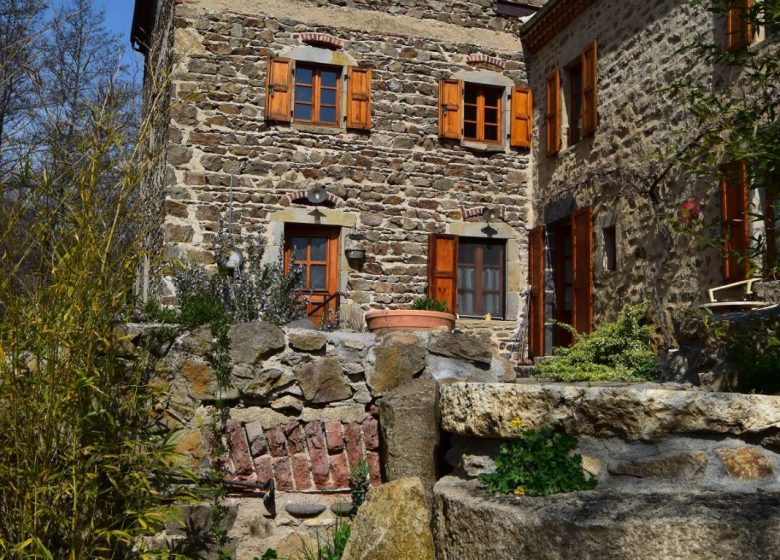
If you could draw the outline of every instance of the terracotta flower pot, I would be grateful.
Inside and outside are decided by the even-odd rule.
[[[426,331],[442,329],[453,330],[456,318],[454,314],[432,311],[410,310],[379,310],[368,312],[365,316],[369,331],[386,330],[422,330]]]

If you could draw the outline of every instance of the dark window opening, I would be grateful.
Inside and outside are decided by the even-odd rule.
[[[460,239],[458,255],[458,312],[461,316],[482,317],[489,314],[494,318],[503,318],[505,314],[504,305],[505,281],[505,243],[500,241],[495,241]]]
[[[609,226],[602,229],[603,235],[605,258],[605,270],[609,272],[613,272],[617,270],[617,249],[616,226]]]
[[[294,120],[298,122],[329,126],[338,126],[340,115],[341,70],[333,68],[298,64],[295,70],[295,95]]]
[[[501,139],[502,120],[502,102],[504,90],[500,88],[485,87],[467,83],[464,88],[464,139],[492,143],[500,143]]]
[[[582,67],[579,59],[567,68],[569,84],[569,104],[568,108],[569,116],[568,146],[576,144],[582,137],[582,111],[583,107],[582,98]]]

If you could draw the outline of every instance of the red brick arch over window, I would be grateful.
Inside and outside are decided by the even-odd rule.
[[[295,202],[307,201],[307,191],[299,190],[287,194],[281,199],[280,204],[283,206],[288,206]],[[341,198],[331,193],[327,193],[327,198],[323,205],[334,207],[342,207],[345,205],[345,201]]]

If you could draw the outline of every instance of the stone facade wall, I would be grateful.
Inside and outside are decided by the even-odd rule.
[[[665,239],[658,230],[667,226],[682,202],[693,196],[700,201],[707,222],[720,219],[720,194],[716,181],[683,183],[675,177],[660,189],[661,199],[667,201],[653,208],[647,195],[639,192],[653,182],[641,178],[650,158],[659,151],[668,149],[677,139],[674,131],[687,129],[686,109],[660,90],[686,75],[691,81],[702,79],[722,88],[725,78],[711,67],[691,64],[687,57],[675,51],[694,40],[713,42],[722,39],[721,23],[713,15],[688,1],[668,0],[638,4],[612,0],[602,0],[595,3],[537,53],[529,56],[529,76],[536,98],[534,141],[535,222],[550,224],[571,214],[574,210],[592,205],[594,217],[594,317],[596,321],[613,317],[623,304],[658,299],[668,315],[692,304],[704,303],[707,288],[722,284],[720,253],[714,249],[702,249],[681,234]],[[568,146],[567,102],[569,98],[567,68],[593,39],[598,43],[598,125],[594,136]],[[558,156],[548,157],[545,148],[545,79],[556,67],[561,70],[562,96],[562,149]],[[617,271],[606,271],[602,227],[615,226],[617,235]],[[615,169],[621,174],[616,184],[606,188],[609,178],[602,172]],[[657,272],[657,285],[652,285]]]
[[[211,327],[204,326],[164,343],[171,327],[130,324],[123,332],[130,354],[142,347],[157,356],[153,386],[161,391],[155,417],[160,429],[169,431],[184,466],[206,475],[213,463],[224,472],[226,480],[239,485],[228,485],[231,539],[239,560],[257,557],[270,546],[292,554],[302,538],[315,537],[319,527],[329,527],[340,513],[334,503],[349,501],[349,471],[364,459],[368,465],[372,484],[420,472],[431,473],[424,481],[432,489],[437,469],[438,425],[435,419],[437,384],[465,380],[493,382],[513,380],[511,364],[496,355],[489,334],[400,332],[381,335],[280,328],[263,322],[232,325],[228,331],[229,375],[226,386],[220,390],[214,365]],[[173,522],[157,539],[159,546],[176,550],[193,544],[183,527],[202,514],[205,505],[188,509],[184,524]],[[226,408],[221,446],[216,446],[213,426],[221,424],[215,404],[219,399]],[[275,502],[270,503],[254,485],[265,485],[272,480],[275,487]],[[420,419],[427,414],[431,417],[424,427]],[[221,447],[227,451],[215,457]]]
[[[493,225],[507,242],[507,315],[518,316],[520,286],[525,283],[529,160],[527,151],[467,149],[438,139],[438,79],[460,72],[485,72],[467,65],[467,56],[478,53],[505,61],[504,77],[517,84],[527,83],[519,39],[511,33],[494,31],[489,3],[458,3],[445,11],[454,19],[461,7],[470,13],[470,28],[423,18],[434,13],[406,2],[397,2],[398,9],[369,10],[361,3],[349,3],[358,8],[312,7],[313,3],[254,0],[235,3],[201,0],[176,7],[176,62],[172,94],[173,111],[169,136],[165,231],[166,260],[189,259],[213,266],[213,246],[220,216],[227,215],[230,180],[234,174],[234,219],[237,238],[264,237],[269,244],[269,255],[278,255],[284,223],[314,223],[310,208],[294,198],[316,184],[325,187],[337,204],[322,208],[321,224],[361,229],[366,235],[367,261],[357,268],[342,260],[341,290],[362,307],[403,306],[427,291],[427,236],[434,232],[478,236],[485,225],[480,216],[464,219],[464,210],[498,207],[503,221]],[[358,65],[373,68],[373,129],[368,133],[271,124],[264,120],[265,79],[268,56],[286,55],[299,45],[302,32],[328,33],[344,41],[343,51],[333,51],[334,60],[353,58]]]

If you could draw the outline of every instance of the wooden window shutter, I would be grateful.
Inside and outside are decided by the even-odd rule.
[[[730,0],[726,18],[726,43],[728,51],[737,51],[742,49],[751,44],[753,38],[753,31],[750,18],[750,14],[752,7],[752,0]]]
[[[371,88],[372,70],[368,68],[348,67],[348,74],[347,97],[347,127],[353,129],[370,130],[371,126]]]
[[[546,82],[546,151],[548,156],[552,156],[558,153],[560,149],[561,141],[560,129],[561,125],[560,104],[560,72],[557,68],[553,73],[548,76]]]
[[[583,52],[581,60],[582,84],[582,136],[594,135],[597,125],[597,94],[598,72],[598,63],[597,44],[594,40]]]
[[[723,265],[724,280],[728,283],[746,279],[749,267],[749,260],[747,256],[750,246],[750,228],[748,212],[748,181],[747,170],[745,162],[736,162],[722,167],[723,175],[721,181],[721,210],[724,236],[723,243],[724,248]]]
[[[572,257],[573,269],[573,292],[572,325],[579,333],[590,333],[592,326],[592,281],[593,273],[592,260],[593,250],[592,212],[590,207],[586,207],[572,214],[572,239],[573,253]]]
[[[440,80],[439,95],[439,137],[454,139],[458,140],[462,139],[462,84],[461,80],[445,79]]]
[[[453,235],[431,234],[429,238],[428,259],[428,297],[435,300],[445,301],[450,312],[457,313],[457,273],[458,251],[458,237]]]
[[[265,107],[266,113],[266,119],[283,122],[291,122],[293,84],[292,83],[292,61],[288,59],[278,58],[270,58],[268,63],[266,93],[266,102]]]
[[[529,242],[530,256],[530,292],[529,326],[529,352],[531,356],[543,356],[545,353],[544,340],[545,296],[544,292],[545,284],[544,225],[539,225],[530,232]]]
[[[511,112],[511,124],[510,145],[514,147],[531,148],[532,128],[532,116],[533,106],[531,89],[527,87],[515,87],[512,89]]]

